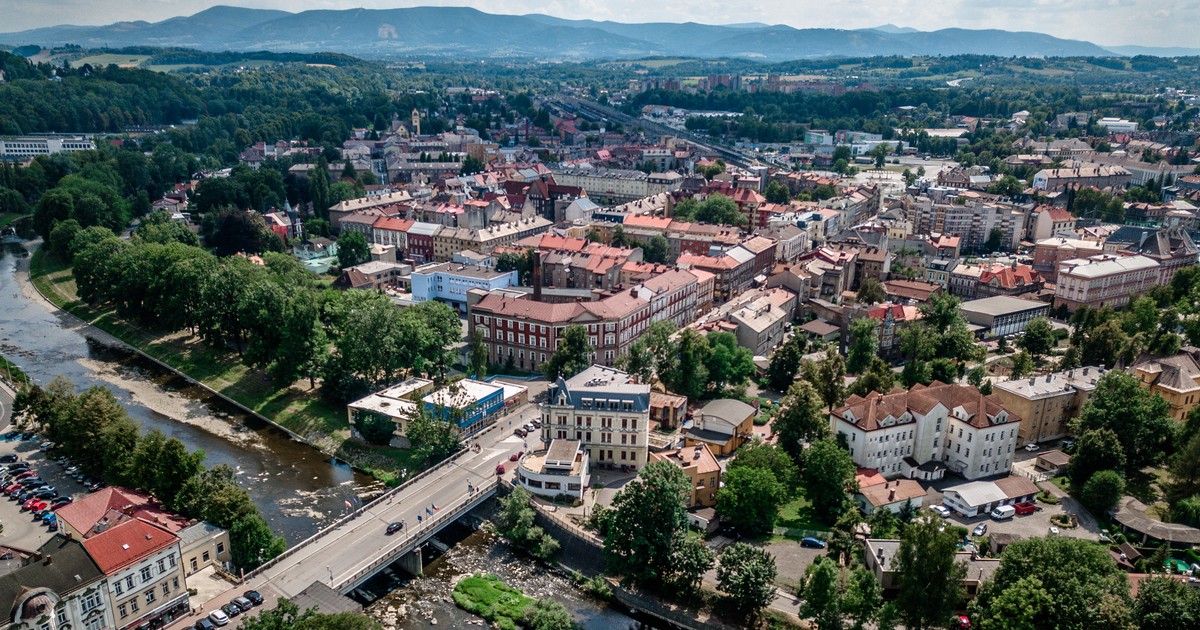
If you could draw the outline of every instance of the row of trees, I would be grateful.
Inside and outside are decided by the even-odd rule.
[[[282,538],[274,535],[245,490],[237,484],[235,471],[224,465],[209,469],[203,466],[203,451],[190,452],[179,439],[167,437],[157,430],[142,433],[110,391],[102,387],[93,387],[79,394],[64,377],[58,377],[44,389],[35,385],[19,393],[13,409],[23,421],[37,426],[88,476],[111,484],[137,488],[152,494],[170,509],[187,517],[203,519],[230,531],[232,561],[240,567],[249,570],[283,552],[287,545]]]
[[[701,399],[719,395],[728,388],[737,389],[743,386],[755,372],[751,351],[737,344],[735,335],[721,331],[704,335],[687,328],[675,336],[674,326],[669,321],[660,321],[653,324],[630,348],[629,353],[619,358],[618,365],[636,376],[644,383],[651,383],[657,378],[670,390],[694,399]]]
[[[185,242],[187,231],[147,229],[126,242],[105,228],[93,227],[77,231],[57,230],[50,240],[51,251],[68,254],[81,298],[91,304],[114,304],[118,315],[154,331],[190,331],[215,349],[234,351],[247,365],[266,369],[281,386],[288,386],[298,379],[321,380],[324,394],[333,401],[345,402],[398,379],[407,372],[442,375],[453,359],[448,348],[461,337],[458,319],[450,307],[431,301],[406,310],[397,309],[383,294],[365,291],[342,292],[318,289],[311,275],[289,255],[265,253],[262,267],[241,256],[221,258]],[[167,243],[148,240],[155,234]]]

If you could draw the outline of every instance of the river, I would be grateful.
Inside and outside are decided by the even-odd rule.
[[[0,353],[16,363],[39,384],[44,385],[57,376],[64,376],[81,389],[98,385],[110,389],[139,425],[180,439],[190,449],[204,450],[206,466],[224,464],[233,468],[271,528],[292,543],[302,540],[347,511],[346,502],[379,489],[373,479],[334,461],[313,448],[293,441],[284,432],[244,413],[130,351],[104,343],[84,333],[78,321],[46,304],[27,282],[28,260],[21,245],[0,244]]]

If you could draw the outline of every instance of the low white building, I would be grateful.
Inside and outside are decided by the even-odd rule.
[[[418,412],[421,396],[431,391],[433,387],[433,381],[414,377],[355,401],[347,405],[348,423],[353,429],[368,416],[381,416],[390,419],[395,425],[395,437],[393,444],[407,447],[407,423]]]
[[[554,439],[548,449],[531,452],[523,456],[517,468],[515,478],[517,483],[532,493],[552,498],[565,495],[582,501],[584,492],[590,484],[590,465],[587,451],[579,440]]]
[[[1036,485],[1030,480],[1023,477],[1010,476],[992,481],[976,481],[946,488],[943,492],[943,504],[955,512],[968,518],[986,514],[996,507],[1034,500],[1039,491]]]

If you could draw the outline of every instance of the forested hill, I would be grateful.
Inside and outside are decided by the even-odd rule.
[[[70,68],[35,65],[22,58],[0,51],[0,66],[4,71],[6,82],[0,86],[0,134],[7,135],[40,132],[117,132],[131,125],[173,123],[198,117],[205,109],[196,89],[173,76],[139,69],[122,69],[114,66]]]

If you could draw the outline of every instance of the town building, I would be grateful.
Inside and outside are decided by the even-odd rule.
[[[674,269],[649,279],[634,288],[639,297],[650,304],[650,322],[670,321],[679,329],[696,320],[698,314],[697,307],[697,295],[699,287],[697,276],[692,270]]]
[[[590,462],[600,466],[637,472],[648,462],[650,387],[646,384],[636,383],[628,373],[600,365],[594,365],[568,379],[560,378],[548,388],[542,408],[542,441],[578,440],[588,452]]]
[[[851,396],[844,405],[831,413],[830,419],[832,431],[844,439],[856,464],[865,468],[874,468],[887,477],[938,479],[948,469],[970,480],[1007,472],[1011,465],[1020,419],[1006,409],[1002,400],[994,394],[984,396],[975,387],[944,384],[936,381],[929,386],[917,385],[910,390],[884,394],[873,392],[864,397]]]
[[[716,496],[719,489],[722,469],[707,443],[693,446],[649,454],[651,460],[668,462],[682,469],[689,479],[691,488],[686,503],[687,509],[716,506]]]
[[[1160,264],[1159,284],[1168,285],[1179,269],[1195,265],[1200,261],[1200,249],[1187,230],[1179,227],[1171,227],[1160,229],[1131,226],[1123,226],[1110,234],[1104,243],[1104,253],[1133,254],[1147,257]]]
[[[137,518],[116,521],[101,519],[82,543],[87,552],[107,578],[107,593],[117,629],[138,628],[150,624],[162,624],[190,612],[189,595],[183,571],[179,538],[163,527]]]
[[[26,162],[40,155],[50,155],[62,152],[69,152],[88,151],[97,149],[91,136],[39,135],[36,136],[18,136],[0,137],[0,159],[21,162]]]
[[[1055,292],[1054,307],[1064,306],[1072,313],[1081,306],[1092,308],[1108,307],[1120,308],[1159,283],[1161,275],[1161,264],[1145,255],[1119,256],[1104,254],[1086,258],[1066,260],[1059,265]]]
[[[879,474],[869,477],[873,480],[877,479],[879,483],[861,483],[855,497],[856,503],[864,516],[869,516],[880,510],[887,510],[897,514],[907,506],[914,510],[920,508],[927,493],[926,489],[917,481],[910,479],[903,479],[887,480]]]
[[[1177,354],[1166,356],[1145,355],[1138,358],[1127,370],[1135,375],[1143,386],[1164,398],[1169,405],[1172,417],[1181,422],[1185,421],[1190,411],[1200,405],[1200,348],[1185,345]]]
[[[1044,285],[1038,274],[1031,266],[1018,264],[1015,260],[1009,265],[998,264],[986,265],[981,269],[974,297],[983,298],[997,296],[1017,296],[1036,293],[1042,289]]]
[[[656,391],[651,391],[650,398],[650,420],[660,428],[670,430],[677,428],[684,421],[687,404],[687,397],[669,393]]]
[[[767,357],[781,343],[790,327],[796,308],[796,295],[782,288],[773,288],[768,290],[761,296],[743,305],[729,314],[729,321],[736,325],[735,335],[740,346],[750,349],[753,355]]]
[[[1077,162],[1072,165],[1062,168],[1043,169],[1034,175],[1032,181],[1033,188],[1044,191],[1053,192],[1061,191],[1069,187],[1091,187],[1099,189],[1112,188],[1125,188],[1131,183],[1131,173],[1121,166],[1082,162]]]
[[[418,401],[433,390],[434,381],[413,377],[350,403],[347,407],[348,424],[354,431],[368,416],[387,418],[395,424],[393,444],[399,446],[406,447],[410,444],[407,439],[407,424],[418,412]]]
[[[469,307],[469,333],[472,337],[476,330],[480,331],[488,348],[488,361],[496,365],[511,364],[519,369],[536,371],[557,349],[567,327],[576,324],[586,327],[594,353],[590,360],[610,366],[637,340],[650,323],[650,303],[637,296],[634,289],[593,301],[550,303],[526,296],[505,291],[489,292]]]
[[[336,284],[344,288],[349,288],[380,291],[390,287],[398,286],[400,279],[411,271],[411,265],[373,260],[365,263],[344,269]]]
[[[591,483],[589,453],[578,440],[554,439],[549,444],[548,448],[527,453],[521,459],[515,473],[516,482],[534,494],[551,498],[556,498],[564,495],[576,500],[582,500],[585,492]]]
[[[467,292],[473,289],[488,291],[507,288],[519,284],[517,270],[503,272],[490,268],[471,266],[448,262],[427,264],[417,268],[410,274],[412,298],[414,302],[436,301],[444,303],[463,313],[467,312]]]
[[[1087,258],[1104,253],[1102,242],[1097,241],[1058,236],[1036,241],[1032,267],[1048,282],[1056,282],[1059,265],[1068,260]]]
[[[691,426],[684,429],[684,447],[691,447],[706,444],[717,457],[731,456],[744,442],[753,437],[753,420],[757,414],[757,410],[744,402],[732,399],[718,399],[709,402],[693,416]]]
[[[863,555],[866,568],[874,573],[885,595],[892,596],[898,588],[898,572],[896,568],[896,559],[900,551],[901,541],[897,539],[877,539],[867,538]],[[966,572],[962,581],[963,591],[967,599],[973,599],[978,593],[984,582],[988,581],[998,569],[1000,564],[1000,558],[983,558],[972,552],[960,551],[955,554],[956,562],[966,566]]]
[[[984,329],[984,336],[990,338],[1006,336],[1023,332],[1028,324],[1035,318],[1048,315],[1050,307],[1048,303],[1001,295],[968,301],[961,304],[960,310],[967,321]]]
[[[1017,444],[1040,443],[1065,437],[1070,434],[1068,422],[1077,416],[1095,388],[1096,383],[1106,371],[1100,367],[1081,367],[1040,376],[1010,380],[994,384],[992,391],[1002,399],[1005,407],[1021,418]]]
[[[32,554],[28,563],[0,577],[0,601],[6,609],[0,617],[0,627],[24,630],[59,629],[76,628],[86,630],[102,630],[117,627],[113,615],[114,610],[107,595],[107,578],[87,551],[79,539],[58,534],[44,543]]]
[[[470,434],[482,429],[493,415],[503,409],[505,402],[505,392],[503,386],[470,379],[462,379],[425,395],[421,399],[425,410],[430,416],[449,421],[453,420],[464,434]]]
[[[685,252],[677,258],[676,264],[686,269],[697,269],[714,275],[713,303],[718,305],[723,304],[749,288],[756,274],[756,254],[743,247],[738,246],[718,256],[698,255]]]

